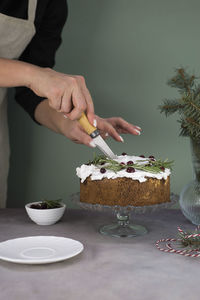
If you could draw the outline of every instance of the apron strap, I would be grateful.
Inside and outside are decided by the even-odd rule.
[[[29,0],[28,7],[28,20],[32,22],[34,22],[35,18],[37,4],[37,0]]]

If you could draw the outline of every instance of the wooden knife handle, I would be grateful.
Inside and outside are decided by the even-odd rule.
[[[84,112],[83,112],[80,119],[79,120],[80,125],[81,125],[86,132],[90,135],[95,131],[97,130],[97,128],[91,125],[88,120]]]

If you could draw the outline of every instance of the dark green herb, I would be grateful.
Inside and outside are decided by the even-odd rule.
[[[36,209],[49,209],[58,208],[62,207],[61,203],[60,203],[62,199],[52,200],[43,199],[42,201],[36,204],[33,204],[29,207]]]
[[[189,232],[179,233],[178,237],[179,241],[179,246],[182,248],[188,248],[190,250],[200,250],[200,238],[199,236],[195,237],[193,237],[187,238],[188,235],[195,234],[199,234],[200,232],[198,231],[194,231],[196,232]]]

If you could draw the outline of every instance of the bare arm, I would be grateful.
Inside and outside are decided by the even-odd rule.
[[[0,58],[0,87],[11,87],[24,86],[29,87],[31,82],[31,78],[36,70],[40,68],[27,63],[15,60]]]
[[[89,121],[93,124],[94,122],[94,107],[92,99],[83,77],[78,75],[70,75],[54,71],[53,69],[40,67],[27,63],[15,60],[0,58],[0,87],[12,87],[25,86],[29,88],[37,95],[48,99],[49,105],[56,110],[65,113],[72,121],[80,118],[82,112],[86,110]]]

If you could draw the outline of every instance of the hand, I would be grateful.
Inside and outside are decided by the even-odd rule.
[[[127,134],[140,135],[141,133],[141,128],[130,123],[129,123],[122,118],[120,117],[104,118],[106,119],[101,118],[96,115],[97,126],[99,130],[101,135],[104,139],[110,136],[112,137],[117,141],[125,142],[124,141],[120,134],[122,133]]]
[[[48,100],[44,100],[37,105],[35,112],[35,119],[41,124],[56,132],[61,134],[73,141],[73,142],[86,145],[90,147],[95,147],[93,140],[83,129],[77,120],[72,121],[69,118],[65,119],[62,114],[52,109],[48,104]],[[96,115],[94,116],[97,121],[97,127],[99,130],[102,137],[105,138],[109,135],[119,142],[123,142],[123,140],[118,133],[131,133],[129,134],[139,135],[141,130],[140,128],[131,124],[120,118],[115,117],[106,119],[101,118]]]
[[[57,111],[64,113],[71,121],[76,120],[80,118],[82,112],[85,110],[89,121],[93,126],[95,120],[94,117],[94,107],[92,99],[89,90],[88,90],[83,76],[76,76],[60,73],[48,68],[42,68],[36,67],[33,73],[35,75],[31,77],[30,87],[36,95],[47,98],[51,107]]]
[[[94,117],[94,108],[91,96],[86,86],[85,81],[83,76],[77,76],[69,75],[57,72],[49,68],[44,68],[20,61],[10,59],[0,58],[0,87],[14,87],[25,86],[31,89],[36,94],[41,97],[47,98],[51,107],[55,110],[65,113],[71,120],[79,119],[83,111],[86,111],[89,122],[93,125],[95,120]]]
[[[96,115],[95,114],[95,118],[97,121],[97,127],[100,132],[101,135],[104,139],[109,136],[113,137],[116,141],[123,142],[123,138],[118,134],[120,133],[127,133],[135,135],[140,135],[141,129],[140,127],[132,125],[123,119],[119,117],[108,118],[106,119],[101,118]],[[71,121],[67,119],[63,122],[62,133],[64,135],[75,143],[84,144],[91,147],[95,147],[95,145],[91,137],[86,133],[85,132],[81,126],[78,121]]]

